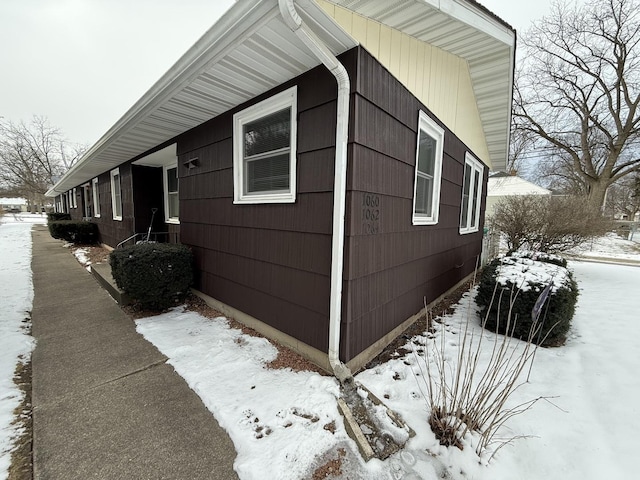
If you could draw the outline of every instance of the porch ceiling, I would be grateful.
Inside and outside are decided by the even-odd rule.
[[[177,62],[48,192],[47,196],[56,196],[168,141],[180,134],[297,76],[318,65],[319,61],[299,41],[281,19],[277,0],[238,0]],[[470,65],[476,94],[494,166],[499,169],[505,163],[509,118],[505,114],[511,99],[510,75],[512,51],[507,44],[506,26],[487,20],[484,26],[494,29],[488,33],[468,22],[479,10],[466,13],[466,18],[450,6],[471,8],[466,1],[458,0],[330,0],[335,3],[384,23],[467,59]],[[299,12],[304,21],[325,41],[333,54],[338,55],[358,44],[312,0],[298,0]],[[439,9],[443,4],[449,5],[451,12]]]

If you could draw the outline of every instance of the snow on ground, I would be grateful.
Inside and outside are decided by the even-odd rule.
[[[640,231],[634,235],[634,240],[632,241],[625,239],[614,233],[610,233],[571,250],[569,254],[587,259],[592,258],[604,258],[627,259],[640,261]]]
[[[424,360],[412,353],[361,373],[355,377],[406,420],[417,433],[401,453],[383,462],[372,460],[366,465],[355,460],[343,468],[344,478],[413,479],[435,480],[441,478],[488,480],[541,479],[585,480],[633,478],[640,426],[637,340],[640,335],[640,299],[635,292],[640,282],[639,267],[571,262],[581,293],[570,336],[564,348],[538,349],[530,380],[511,396],[509,406],[547,396],[522,415],[513,418],[500,433],[502,439],[525,436],[502,447],[487,466],[488,453],[480,462],[473,450],[474,437],[464,439],[470,447],[463,450],[441,447],[427,424],[428,407],[425,398],[425,386],[416,380],[424,369]],[[184,313],[179,310],[138,321],[138,330],[167,356],[178,373],[183,376],[229,433],[238,451],[235,467],[242,479],[272,478],[287,479],[307,478],[319,461],[315,456],[340,446],[356,451],[346,434],[333,402],[338,389],[334,380],[311,373],[270,370],[264,366],[276,353],[264,339],[254,339],[228,327],[224,319],[207,320],[194,313]],[[454,364],[465,320],[471,318],[471,330],[489,345],[497,335],[481,331],[471,294],[464,295],[454,314],[444,318],[446,354]],[[480,367],[487,364],[490,353],[485,349],[480,356]],[[331,434],[322,427],[335,421],[336,433]],[[320,420],[314,423],[307,420],[308,415]],[[436,340],[428,340],[427,352]],[[522,343],[514,340],[511,349]],[[417,343],[427,340],[421,335]]]
[[[12,424],[14,418],[13,411],[22,402],[23,394],[12,381],[17,363],[28,358],[34,346],[33,339],[23,330],[23,322],[28,316],[32,306],[33,290],[31,271],[31,228],[34,223],[46,223],[46,216],[23,214],[6,214],[0,218],[0,299],[1,313],[0,318],[0,479],[6,478],[9,466],[12,438],[19,433]]]

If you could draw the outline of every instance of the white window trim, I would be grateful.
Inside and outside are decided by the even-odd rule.
[[[423,111],[419,112],[415,162],[413,199],[412,220],[412,225],[434,225],[438,223],[440,202],[440,196],[442,169],[442,165],[445,130],[441,127]],[[434,167],[432,200],[433,210],[431,215],[416,213],[416,193],[418,181],[418,167],[419,145],[420,131],[423,131],[436,140],[435,164]]]
[[[98,179],[97,177],[92,180],[92,196],[94,211],[94,218],[100,218],[101,214],[100,213],[100,203],[98,183]]]
[[[75,186],[71,191],[71,208],[77,209],[77,200],[76,196],[77,194]]]
[[[285,203],[294,203],[296,198],[296,158],[297,126],[296,122],[297,114],[297,87],[294,86],[244,110],[235,114],[233,118],[233,135],[234,147],[233,151],[234,167],[234,204],[242,204]],[[291,140],[290,151],[289,192],[250,194],[244,194],[244,162],[243,156],[244,148],[243,125],[288,107],[291,109],[290,136]]]
[[[122,185],[120,173],[118,168],[110,171],[111,190],[112,216],[113,220],[122,221]],[[114,184],[114,178],[117,174],[118,178],[120,195],[120,207],[121,215],[119,216],[116,215],[116,201]]]
[[[164,199],[165,223],[176,224],[180,224],[179,217],[169,217],[169,203],[168,180],[167,171],[173,168],[177,168],[177,162],[172,164],[167,165],[163,165],[163,183]],[[179,197],[179,186],[178,188],[178,199]]]
[[[472,217],[471,212],[471,208],[473,204],[473,194],[475,178],[475,172],[479,173],[478,179],[479,183],[476,200],[475,224],[473,225],[461,226],[462,218],[464,194],[464,169],[463,172],[463,179],[461,200],[460,217],[459,223],[460,225],[459,234],[465,234],[477,232],[479,230],[480,218],[480,210],[482,195],[482,189],[484,178],[484,167],[481,162],[468,152],[465,154],[465,170],[468,164],[471,168],[471,175],[469,189],[469,196],[467,200],[468,224]]]

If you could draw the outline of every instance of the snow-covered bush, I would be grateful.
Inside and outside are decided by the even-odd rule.
[[[114,250],[110,255],[109,260],[112,270],[112,275],[117,285],[128,295],[143,308],[153,310],[163,310],[174,305],[178,302],[183,301],[193,280],[192,253],[186,246],[177,244],[145,243]]]
[[[574,314],[578,293],[578,289],[570,271],[566,267],[566,261],[556,256],[526,252],[521,254],[517,253],[493,260],[482,272],[475,301],[480,308],[484,327],[492,331],[508,335],[525,340],[531,337],[532,342],[545,346],[563,344]],[[540,316],[535,319],[534,306],[547,286],[549,286],[547,301],[535,312]]]

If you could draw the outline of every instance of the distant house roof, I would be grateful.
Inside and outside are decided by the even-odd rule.
[[[282,19],[277,0],[237,0],[225,14],[123,115],[48,192],[47,196],[56,196],[154,148],[162,146],[175,137],[319,65],[319,60],[306,49]],[[329,0],[336,4],[434,45],[467,61],[493,168],[504,168],[509,137],[510,113],[515,45],[515,30],[472,0],[402,0],[391,2],[387,0]],[[334,56],[359,45],[353,38],[313,0],[296,0],[297,10],[304,21],[323,41]]]
[[[520,195],[550,195],[551,191],[545,188],[541,187],[522,178],[514,175],[503,174],[501,172],[488,178],[488,191],[487,196],[490,197]]]

